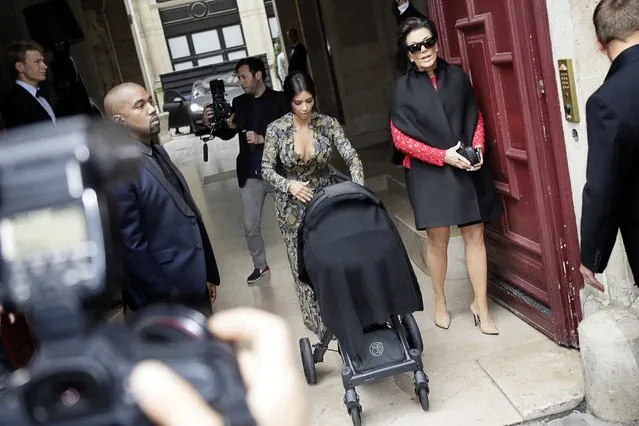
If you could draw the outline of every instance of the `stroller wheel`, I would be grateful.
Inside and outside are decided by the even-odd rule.
[[[301,338],[299,342],[302,364],[306,380],[309,385],[316,384],[317,380],[316,370],[314,360],[312,347],[308,338]]]
[[[362,421],[361,420],[361,408],[359,407],[352,407],[349,411],[354,426],[361,426]]]
[[[411,313],[407,315],[403,316],[402,321],[407,330],[408,336],[407,335],[409,345],[414,349],[418,350],[421,354],[423,351],[423,343],[421,334],[419,328],[415,319]]]
[[[415,393],[417,393],[419,400],[421,406],[424,411],[429,411],[429,396],[428,389],[426,388],[421,388]]]

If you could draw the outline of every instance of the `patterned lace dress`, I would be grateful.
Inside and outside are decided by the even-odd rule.
[[[335,182],[335,176],[328,163],[335,148],[349,167],[352,181],[364,185],[364,178],[362,164],[356,152],[346,137],[340,124],[336,119],[317,113],[313,114],[311,124],[313,132],[313,141],[314,155],[306,162],[294,150],[293,128],[293,117],[290,113],[270,124],[266,131],[264,152],[262,162],[262,177],[276,188],[274,197],[277,217],[286,249],[305,326],[319,336],[326,330],[321,320],[318,307],[311,288],[298,279],[298,258],[297,235],[305,207],[303,203],[295,199],[287,190],[293,181],[309,182],[309,187],[314,193]]]

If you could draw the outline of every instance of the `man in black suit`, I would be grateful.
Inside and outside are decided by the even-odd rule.
[[[42,47],[31,41],[19,41],[10,44],[5,52],[15,79],[15,85],[5,100],[2,106],[2,114],[7,128],[17,127],[38,122],[49,122],[55,125],[56,117],[53,109],[47,100],[40,91],[39,84],[46,80],[48,67],[45,62]]]
[[[261,178],[261,164],[264,145],[264,135],[269,124],[289,112],[290,108],[282,92],[272,90],[265,83],[266,70],[264,62],[258,58],[242,58],[236,65],[236,74],[245,93],[233,99],[232,104],[233,113],[223,127],[214,131],[214,135],[228,141],[239,134],[239,153],[236,160],[236,170],[242,204],[243,221],[246,240],[253,263],[253,270],[247,278],[247,284],[255,284],[261,281],[269,272],[264,243],[261,230],[261,220],[263,207],[267,193],[272,192],[274,188]],[[204,123],[211,127],[213,112],[212,107],[206,106],[203,117]]]
[[[295,72],[301,72],[308,73],[307,56],[308,56],[306,47],[300,40],[299,32],[294,27],[287,32],[288,39],[292,47],[289,62],[288,74]]]
[[[120,227],[124,248],[124,270],[126,278],[122,284],[123,299],[129,309],[136,311],[147,305],[160,302],[182,304],[195,308],[207,315],[211,313],[211,299],[215,299],[216,287],[221,282],[212,247],[200,213],[192,197],[184,177],[172,162],[165,149],[153,140],[160,130],[160,122],[152,98],[143,87],[133,83],[124,83],[111,90],[105,98],[105,110],[109,118],[126,127],[134,138],[140,142],[143,154],[138,180],[120,186],[113,191],[120,215]]]
[[[604,272],[620,229],[631,269],[636,283],[639,278],[639,169],[637,165],[639,157],[639,2],[635,0],[602,0],[594,10],[594,26],[601,50],[610,58],[612,64],[603,84],[587,101],[586,110],[589,148],[587,166],[587,181],[584,188],[581,224],[581,272],[586,283],[596,286],[600,284],[593,274]]]

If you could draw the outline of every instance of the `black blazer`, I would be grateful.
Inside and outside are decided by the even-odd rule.
[[[32,124],[37,122],[46,121],[52,122],[51,118],[44,108],[26,89],[16,83],[10,93],[9,93],[2,106],[2,115],[6,128],[12,128]]]
[[[583,190],[583,199],[581,225],[581,263],[592,271],[598,273],[602,273],[607,266],[619,229],[621,233],[635,281],[639,280],[639,166],[639,86],[637,78],[639,74],[639,45],[626,50],[614,60],[604,83],[587,101],[586,110],[589,148],[587,166],[587,181]]]
[[[114,190],[114,197],[119,213],[119,226],[122,237],[124,256],[123,264],[125,275],[122,285],[122,293],[127,306],[134,311],[150,304],[170,300],[179,300],[194,307],[208,295],[207,281],[219,285],[220,277],[213,251],[199,211],[192,198],[185,179],[179,170],[172,162],[163,147],[159,147],[159,152],[171,166],[185,190],[184,196],[170,183],[153,157],[150,147],[144,145],[139,180],[117,186]]]
[[[299,41],[296,46],[292,50],[289,61],[289,68],[288,70],[289,74],[298,71],[308,73],[307,58],[307,50],[305,46]]]
[[[246,134],[241,130],[251,130],[265,137],[266,129],[269,124],[290,112],[290,106],[282,92],[268,88],[257,102],[252,95],[243,94],[233,99],[232,104],[232,109],[235,115],[235,122],[238,129],[223,128],[214,135],[224,140],[229,140],[239,133],[239,151],[236,161],[236,170],[239,187],[244,187],[250,171],[250,156],[252,150],[263,151],[264,145],[251,145],[247,143]]]

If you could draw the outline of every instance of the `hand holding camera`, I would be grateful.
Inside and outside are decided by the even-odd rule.
[[[266,312],[250,308],[238,308],[217,313],[208,323],[210,332],[222,339],[233,342],[242,348],[239,354],[241,371],[248,388],[247,402],[257,424],[261,426],[299,426],[307,424],[307,402],[305,396],[305,386],[297,372],[297,360],[292,348],[290,330],[282,319]],[[194,426],[203,425],[224,426],[223,417],[216,411],[211,409],[193,387],[164,365],[153,361],[145,361],[134,369],[130,381],[132,391],[140,407],[153,422],[160,426],[178,426],[189,420],[188,424]]]
[[[232,129],[236,128],[234,121],[234,116],[232,113],[232,107],[226,99],[225,87],[223,80],[215,79],[209,82],[210,89],[212,98],[212,102],[204,107],[203,120],[206,125],[211,128],[211,134],[213,135],[222,128],[226,126]]]

